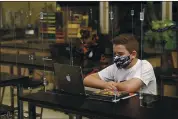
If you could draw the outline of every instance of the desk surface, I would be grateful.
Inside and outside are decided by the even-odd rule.
[[[12,54],[1,54],[0,60],[0,64],[14,65],[18,65],[18,67],[23,67],[27,68],[44,70],[44,64],[45,66],[45,70],[52,71],[54,71],[53,65],[55,61],[51,60],[48,60],[44,61],[42,56],[35,56],[33,61],[31,60],[29,60],[29,55],[25,54],[16,55]],[[88,70],[91,70],[91,68],[84,68],[83,71],[84,75]],[[16,58],[17,56],[17,64],[16,61],[14,58]]]
[[[16,43],[16,44],[15,46],[15,42],[12,41],[11,43],[2,43],[4,42],[0,43],[0,48],[12,48],[17,49],[15,48],[23,49],[27,49],[42,50],[49,51],[49,45],[53,43],[45,43],[47,42],[42,43],[42,41],[38,41],[38,42],[34,40],[32,41],[31,42],[31,43],[26,42],[28,41],[24,42],[26,41],[20,43]]]
[[[94,100],[87,99],[84,97],[67,95],[57,94],[52,93],[48,92],[39,92],[37,93],[36,93],[25,96],[20,97],[21,100],[30,102],[35,105],[56,109],[58,109],[65,112],[74,113],[86,116],[99,116],[103,118],[106,117],[110,119],[118,119],[122,118],[133,119],[178,119],[178,98],[165,97],[161,97],[159,101],[157,101],[154,107],[155,108],[149,108],[141,107],[140,105],[140,101],[138,96],[130,98],[131,99],[121,100],[120,102],[116,103],[106,102]]]
[[[35,56],[33,61],[29,59],[29,55],[25,54],[21,55],[23,54],[19,55],[5,54],[2,54],[0,58],[0,63],[5,64],[16,64],[16,59],[15,59],[17,56],[17,62],[18,66],[26,66],[35,68],[44,69],[44,63],[46,68],[46,69],[53,70],[53,61],[49,60],[50,61],[44,61],[42,56]]]
[[[6,73],[2,73],[1,71],[0,76],[0,86],[7,85],[15,85],[13,84],[18,83],[24,80],[25,78],[28,79],[28,77],[26,76],[22,76],[10,75]]]

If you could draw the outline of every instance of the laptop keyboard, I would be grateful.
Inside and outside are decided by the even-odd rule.
[[[90,92],[88,96],[89,99],[93,99],[103,101],[107,101],[112,102],[115,98],[115,96],[113,95],[103,95],[92,92],[93,93]],[[123,92],[122,94],[116,97],[116,99],[120,99],[126,96],[129,96],[129,93],[125,93]]]
[[[92,91],[85,90],[86,92],[86,98],[89,99],[101,101],[112,102],[115,98],[115,96],[105,96],[98,94],[97,94]],[[54,90],[52,91],[48,91],[48,92],[57,94],[61,94],[62,92],[58,90]],[[117,99],[121,98],[128,95],[126,94],[124,95],[120,95],[122,96],[117,97]]]
[[[95,95],[89,95],[88,99],[91,99],[103,101],[107,101],[112,102],[113,98],[114,99],[113,95],[111,98],[111,96],[107,96]]]

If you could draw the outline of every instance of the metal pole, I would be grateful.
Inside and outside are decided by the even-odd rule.
[[[140,49],[140,57],[141,61],[143,58],[142,54],[143,52],[143,37],[144,33],[143,35],[143,30],[144,16],[144,10],[142,6],[142,2],[141,5],[141,10],[140,14],[141,28],[141,36]],[[140,89],[140,93],[139,97],[140,101],[140,106],[142,106],[142,102],[141,104],[143,98],[142,91],[142,86]],[[142,62],[141,63],[141,79],[142,77]]]
[[[3,13],[2,2],[0,2],[0,28],[3,28]]]

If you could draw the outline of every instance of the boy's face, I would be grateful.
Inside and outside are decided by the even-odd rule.
[[[130,59],[132,59],[136,58],[137,52],[136,51],[132,51],[132,53],[129,52],[124,45],[113,45],[113,53],[114,51],[115,55],[126,56],[130,56]]]

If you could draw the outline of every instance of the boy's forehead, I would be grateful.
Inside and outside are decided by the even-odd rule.
[[[113,45],[113,51],[116,53],[122,53],[120,54],[124,53],[127,53],[128,51],[124,45]]]
[[[123,45],[113,45],[114,50],[126,50],[126,47]]]

